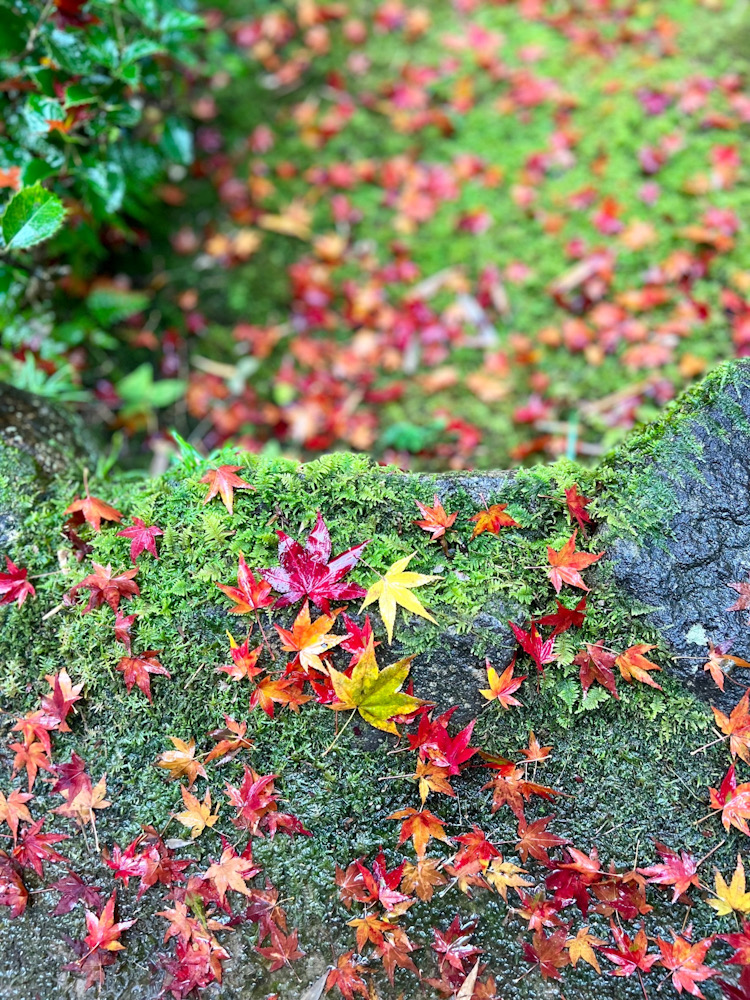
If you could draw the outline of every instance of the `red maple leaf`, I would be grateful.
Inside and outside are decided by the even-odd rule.
[[[750,582],[731,582],[726,585],[737,591],[740,596],[734,604],[725,610],[729,611],[750,610]],[[750,613],[748,616],[748,622],[750,625]]]
[[[271,935],[271,947],[260,947],[256,946],[255,950],[265,958],[270,960],[271,964],[268,971],[273,972],[278,970],[303,956],[304,952],[300,951],[298,947],[298,933],[296,929],[291,935],[286,935],[277,928],[273,928]]]
[[[364,623],[361,627],[345,613],[341,614],[341,622],[348,635],[340,644],[340,648],[352,653],[352,658],[347,667],[355,666],[365,651],[373,636],[372,628],[368,614],[365,618]],[[373,641],[373,648],[380,645],[380,641]]]
[[[354,1000],[354,993],[356,992],[367,1000],[370,995],[365,981],[359,974],[365,970],[365,966],[353,961],[354,952],[350,951],[338,957],[337,965],[328,972],[325,984],[325,992],[329,992],[335,985],[345,1000]]]
[[[578,487],[575,483],[573,486],[564,490],[566,502],[571,522],[575,520],[585,536],[585,525],[592,523],[592,519],[585,508],[591,503],[593,498],[589,498],[578,493]]]
[[[45,820],[44,816],[30,826],[22,830],[17,843],[13,849],[13,857],[23,868],[32,868],[41,878],[43,874],[43,861],[67,863],[67,859],[49,845],[69,839],[68,835],[54,833],[46,834],[40,832]]]
[[[750,783],[737,784],[735,769],[735,765],[731,764],[718,790],[709,787],[709,793],[711,808],[722,811],[722,824],[727,831],[732,825],[750,837],[750,830],[747,821],[750,816]]]
[[[366,591],[357,584],[341,582],[343,577],[357,564],[369,539],[331,559],[331,538],[322,516],[318,511],[316,523],[303,548],[300,544],[282,531],[278,530],[280,567],[263,570],[261,576],[281,595],[276,602],[276,607],[288,606],[307,596],[326,614],[330,613],[330,600],[346,601],[366,596]]]
[[[0,573],[0,605],[16,602],[18,607],[22,606],[27,597],[35,595],[35,588],[27,581],[28,569],[16,566],[6,554],[6,573]]]
[[[203,501],[204,506],[218,493],[229,514],[233,515],[233,491],[238,488],[254,490],[256,488],[234,474],[243,466],[235,465],[222,465],[216,469],[210,470],[198,481],[209,485],[209,489]]]
[[[648,954],[648,938],[642,925],[638,932],[632,939],[610,919],[611,930],[617,947],[601,947],[601,952],[617,967],[611,974],[618,977],[629,977],[638,971],[647,973],[659,959],[658,954]]]
[[[10,908],[10,917],[14,918],[23,915],[28,900],[29,894],[22,880],[20,867],[16,861],[7,855],[4,851],[0,850],[0,906],[6,906]]]
[[[138,556],[145,550],[158,559],[155,539],[165,533],[156,525],[147,526],[141,518],[133,517],[133,526],[124,529],[117,533],[118,537],[123,537],[131,539],[130,557],[133,564],[135,564]]]
[[[79,901],[83,901],[87,909],[100,913],[103,907],[100,889],[87,883],[74,871],[70,870],[68,874],[50,885],[50,889],[61,893],[61,897],[53,911],[53,915],[59,916],[71,912]]]
[[[674,942],[668,942],[658,937],[655,940],[661,952],[660,965],[671,971],[671,980],[678,994],[684,990],[694,996],[702,999],[704,996],[697,984],[717,975],[719,971],[702,964],[703,960],[714,939],[710,936],[693,944],[679,935],[674,935]]]
[[[259,576],[257,580],[245,562],[244,555],[240,552],[237,576],[237,587],[217,583],[218,588],[237,605],[229,610],[231,614],[245,614],[257,611],[258,609],[272,605],[275,599],[271,596],[272,586]]]
[[[129,694],[135,683],[151,703],[153,701],[149,675],[154,674],[162,675],[171,678],[169,673],[156,658],[159,654],[160,650],[148,650],[137,656],[128,656],[121,658],[117,666],[117,670],[123,673],[127,691]]]
[[[132,639],[131,634],[132,626],[137,618],[137,614],[125,615],[122,610],[118,609],[114,625],[114,630],[115,640],[123,644],[128,651],[130,651]]]
[[[453,525],[457,517],[457,513],[447,514],[435,493],[432,508],[418,501],[415,502],[423,516],[423,520],[417,520],[413,522],[431,535],[431,540],[437,540],[444,536],[446,531]]]
[[[614,668],[617,655],[605,649],[600,641],[595,644],[586,643],[586,650],[579,652],[572,662],[579,667],[579,678],[585,695],[593,683],[597,682],[612,694],[614,698],[619,699],[615,681]]]
[[[565,947],[567,936],[567,931],[566,927],[560,927],[547,937],[542,929],[534,933],[531,943],[523,941],[523,948],[527,961],[534,964],[538,964],[542,977],[559,980],[561,976],[559,970],[569,964],[570,959]]]
[[[605,552],[593,554],[575,551],[576,529],[573,534],[558,552],[549,546],[547,550],[550,567],[546,572],[557,593],[559,593],[563,582],[586,591],[590,590],[583,581],[580,571],[601,559]]]
[[[684,851],[678,854],[662,843],[655,841],[655,847],[661,858],[663,863],[645,868],[638,868],[637,871],[648,879],[651,883],[674,886],[673,903],[688,889],[690,885],[700,886],[696,863],[693,856]]]
[[[60,794],[67,791],[69,800],[73,800],[86,785],[91,785],[91,780],[86,771],[85,761],[73,751],[70,761],[62,764],[54,765],[51,769],[57,778],[50,791]]]
[[[735,950],[735,954],[729,959],[729,964],[737,964],[745,966],[750,966],[750,921],[743,921],[742,928],[740,932],[733,933],[729,934],[719,935],[719,939],[726,942]]]
[[[518,829],[519,840],[516,844],[516,849],[520,856],[523,863],[527,861],[529,855],[550,868],[555,867],[549,857],[547,852],[551,847],[566,845],[569,841],[546,830],[547,824],[554,819],[554,814],[533,821],[530,825],[526,823],[525,819],[519,820]]]
[[[258,835],[260,825],[269,813],[277,810],[278,795],[274,791],[275,774],[259,775],[251,768],[244,764],[243,780],[239,788],[226,784],[226,793],[231,804],[238,810],[232,821],[238,828],[247,830],[253,835]]]
[[[56,21],[59,27],[64,28],[82,28],[90,24],[100,24],[99,19],[94,15],[84,12],[82,8],[86,6],[88,0],[55,0],[56,16]]]
[[[473,959],[478,955],[482,953],[482,949],[471,944],[470,940],[474,933],[477,925],[476,921],[462,925],[457,914],[444,932],[433,927],[433,940],[432,949],[440,956],[439,961],[442,971],[443,964],[447,962],[449,966],[461,973],[466,974],[464,963]]]
[[[368,905],[378,902],[387,910],[391,910],[399,904],[406,901],[410,897],[397,891],[403,875],[405,861],[388,873],[384,853],[382,847],[373,861],[370,872],[359,860],[354,862],[359,876],[360,895],[357,896],[358,900]]]
[[[583,596],[574,609],[569,609],[558,600],[556,601],[557,607],[556,612],[535,619],[537,625],[554,626],[549,638],[553,639],[558,635],[564,633],[572,627],[581,627],[584,622],[587,602],[587,596]]]
[[[552,662],[556,659],[553,638],[543,640],[537,629],[535,624],[532,620],[529,632],[525,632],[517,625],[511,621],[508,622],[516,638],[524,651],[529,654],[534,662],[539,673],[544,673],[543,668],[545,664]]]
[[[121,922],[115,922],[114,913],[116,898],[116,889],[99,915],[87,909],[86,914],[87,935],[84,939],[85,943],[92,952],[100,948],[106,951],[116,951],[124,948],[119,939],[122,932],[132,926],[137,921],[134,919]]]
[[[73,709],[74,704],[81,699],[80,691],[83,687],[83,683],[73,685],[67,672],[64,667],[57,675],[45,675],[45,679],[52,689],[52,693],[41,697],[41,717],[45,727],[63,732],[71,732],[70,728],[65,721],[68,715]]]
[[[101,521],[106,520],[119,523],[123,515],[119,511],[98,498],[89,494],[87,488],[87,495],[83,498],[76,497],[63,513],[75,515],[72,520],[79,518],[89,523],[95,532],[99,532],[101,528]]]
[[[750,967],[745,966],[742,970],[739,980],[736,985],[724,980],[716,980],[727,1000],[750,1000]],[[727,935],[719,935],[724,940],[729,936]]]
[[[66,596],[73,602],[77,599],[78,593],[82,588],[90,591],[89,601],[81,614],[85,614],[106,603],[116,612],[122,597],[129,599],[140,594],[139,586],[132,580],[137,573],[137,568],[125,571],[113,577],[111,563],[105,567],[93,562],[96,572],[88,576],[78,584],[73,586]]]
[[[263,649],[262,645],[250,650],[249,645],[250,634],[239,645],[230,634],[230,655],[232,659],[232,664],[223,665],[217,668],[220,672],[225,672],[236,681],[246,678],[251,679],[263,672],[263,668],[256,665]]]

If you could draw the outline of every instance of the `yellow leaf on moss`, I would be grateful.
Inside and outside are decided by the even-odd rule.
[[[740,854],[738,854],[736,869],[728,886],[720,872],[716,871],[715,876],[715,890],[716,898],[707,900],[708,904],[716,910],[719,916],[729,915],[733,912],[750,913],[750,893],[746,892],[746,882],[743,862]]]
[[[207,789],[202,803],[182,785],[181,792],[185,807],[184,811],[175,815],[176,819],[183,825],[190,828],[191,838],[196,839],[206,827],[212,827],[218,819],[218,808],[215,814],[211,814],[211,801],[210,790]]]
[[[387,629],[389,643],[392,642],[396,611],[399,606],[436,624],[436,620],[428,613],[419,600],[410,590],[434,582],[438,577],[405,571],[415,552],[408,556],[396,561],[384,575],[368,590],[362,605],[363,609],[377,600],[381,616]]]

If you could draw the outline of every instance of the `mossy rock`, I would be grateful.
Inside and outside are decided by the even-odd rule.
[[[47,675],[66,668],[85,693],[69,734],[53,735],[54,760],[82,756],[94,780],[106,771],[110,806],[96,821],[100,844],[126,846],[146,823],[161,830],[182,805],[178,786],[152,765],[174,737],[195,738],[204,752],[225,713],[247,722],[254,748],[208,773],[213,801],[223,801],[223,783],[239,784],[243,758],[260,774],[274,772],[286,805],[314,835],[254,840],[254,857],[282,896],[290,927],[298,928],[305,957],[271,975],[255,947],[258,930],[250,921],[221,936],[232,957],[217,995],[228,1000],[302,996],[338,955],[355,947],[349,912],[339,903],[334,868],[385,849],[390,867],[413,854],[410,844],[397,849],[398,822],[386,819],[394,810],[420,804],[416,787],[402,776],[413,769],[413,754],[387,752],[402,745],[355,720],[336,740],[336,713],[312,702],[270,718],[248,708],[248,682],[235,683],[214,668],[228,661],[227,628],[241,638],[247,620],[234,617],[216,584],[233,582],[240,551],[252,568],[277,565],[277,528],[303,539],[323,512],[336,553],[370,537],[363,561],[348,577],[367,587],[396,560],[416,551],[410,568],[439,578],[417,592],[439,624],[398,612],[395,645],[390,649],[377,610],[372,615],[381,666],[412,653],[415,694],[477,715],[485,656],[501,668],[514,653],[506,619],[523,623],[556,609],[545,571],[548,544],[558,550],[571,533],[563,490],[577,482],[600,526],[586,547],[616,557],[587,572],[593,584],[585,626],[557,638],[558,661],[519,689],[523,707],[504,712],[495,704],[479,712],[471,744],[505,757],[526,745],[530,729],[554,752],[536,777],[562,793],[553,806],[534,798],[525,808],[529,821],[554,811],[553,831],[622,870],[654,861],[653,837],[702,857],[716,846],[711,863],[731,872],[742,835],[724,832],[716,819],[696,824],[708,810],[707,785],[718,786],[729,758],[721,743],[692,756],[691,751],[711,741],[712,712],[682,680],[652,594],[643,599],[624,572],[632,545],[641,545],[639,561],[663,558],[690,492],[689,481],[721,410],[727,445],[747,433],[739,415],[750,411],[750,365],[727,365],[594,471],[566,461],[509,474],[411,476],[352,455],[333,455],[309,464],[226,451],[208,463],[185,447],[182,459],[158,479],[139,481],[112,473],[91,478],[91,491],[124,513],[161,526],[158,561],[146,553],[137,560],[140,596],[122,606],[135,614],[133,650],[157,649],[172,678],[152,677],[153,705],[136,690],[128,695],[117,667],[124,648],[114,640],[112,611],[61,607],[63,594],[91,571],[91,560],[121,570],[129,566],[129,542],[106,524],[99,534],[80,529],[94,551],[80,564],[59,536],[64,510],[82,489],[80,467],[71,463],[34,490],[30,465],[6,551],[35,577],[36,597],[0,610],[0,691],[6,720],[37,707]],[[455,886],[411,908],[400,921],[421,949],[412,956],[425,977],[436,975],[431,928],[445,929],[455,914],[480,918],[475,938],[505,1000],[559,995],[559,986],[544,981],[524,961],[525,923],[498,896],[479,889],[467,896]],[[63,936],[83,937],[83,910],[53,918],[56,893],[39,893],[19,920],[0,912],[0,996],[19,999],[78,997],[82,983],[60,967],[74,958]],[[163,944],[165,891],[156,886],[136,902],[136,888],[118,886],[118,919],[139,918],[123,938],[128,949],[108,972],[102,997],[156,997],[164,980],[156,955],[173,947]],[[663,691],[619,683],[619,701],[597,686],[584,697],[573,660],[582,643],[599,640],[619,651],[637,642],[655,643]],[[485,768],[471,765],[454,783],[458,797],[430,796],[426,805],[443,818],[449,836],[465,833],[476,822],[512,861],[517,825],[507,807],[492,815]],[[562,973],[566,1000],[642,997],[639,981],[600,977],[582,963]],[[53,816],[44,827],[72,834],[62,847],[78,872],[111,893],[111,874],[72,822]],[[236,464],[254,490],[236,490],[232,517],[216,499],[205,505],[201,475],[222,462]],[[416,499],[431,505],[435,492],[458,517],[444,551],[414,524]],[[225,801],[219,823],[178,853],[202,871],[221,851],[219,832],[238,840]],[[687,917],[684,905],[670,906],[671,892],[649,888],[648,932],[665,937]],[[521,527],[470,540],[469,520],[484,503],[503,503]],[[372,959],[379,997],[434,997],[433,988],[398,970],[392,987]],[[733,920],[719,918],[692,889],[694,935],[732,931]],[[565,907],[562,918],[606,938],[609,924],[603,915]],[[61,803],[40,777],[35,784],[34,818]],[[5,739],[0,749],[1,789],[20,786]],[[25,873],[29,888],[41,888],[65,873],[61,865],[47,865],[44,881]],[[265,629],[292,622],[296,608],[266,616]],[[547,870],[530,861],[528,877],[541,886]],[[17,447],[0,447],[0,463],[20,456]],[[680,476],[663,474],[666,461],[682,463]],[[449,847],[432,841],[430,854],[448,857]],[[572,607],[581,593],[565,588],[563,602]],[[729,951],[719,944],[711,954],[719,965]],[[333,663],[343,668],[350,657],[336,650]],[[524,656],[516,672],[537,673]],[[707,998],[720,995],[711,981],[703,986]],[[664,970],[645,978],[655,990]],[[693,521],[696,538],[709,518]],[[711,411],[705,433],[700,414]]]

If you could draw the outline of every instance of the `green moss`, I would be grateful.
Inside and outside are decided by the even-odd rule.
[[[547,544],[558,548],[571,534],[562,491],[574,482],[589,496],[606,477],[565,461],[492,479],[468,475],[410,476],[371,464],[361,456],[333,455],[302,467],[286,460],[226,452],[210,463],[233,460],[256,489],[235,492],[235,514],[231,518],[217,499],[204,506],[205,486],[197,482],[209,464],[188,462],[151,481],[93,481],[90,489],[129,516],[140,516],[163,527],[159,561],[144,553],[137,567],[141,596],[123,605],[136,615],[134,650],[157,649],[172,676],[152,678],[153,706],[136,690],[128,696],[116,665],[124,650],[114,640],[109,608],[82,615],[79,607],[58,609],[64,592],[90,571],[90,561],[126,568],[130,543],[110,524],[97,535],[82,529],[94,552],[82,565],[57,553],[63,511],[80,485],[62,482],[39,498],[25,497],[25,516],[9,552],[37,574],[37,597],[22,608],[0,608],[0,689],[9,712],[33,709],[45,687],[43,675],[66,667],[76,682],[84,682],[85,700],[71,734],[55,737],[55,757],[66,760],[73,750],[86,760],[95,779],[106,770],[112,805],[97,820],[101,842],[126,844],[144,823],[163,827],[180,804],[179,789],[152,765],[169,746],[168,736],[195,737],[203,751],[225,713],[247,721],[254,747],[246,757],[260,773],[275,772],[285,801],[315,835],[257,843],[256,857],[285,899],[291,925],[301,927],[310,980],[329,962],[331,939],[339,951],[353,946],[348,913],[337,902],[333,868],[385,846],[392,863],[402,855],[395,850],[398,826],[386,817],[397,808],[420,803],[415,788],[400,776],[411,768],[366,726],[355,722],[326,756],[335,734],[334,712],[311,704],[272,719],[247,709],[248,689],[215,672],[228,658],[226,629],[243,636],[247,620],[232,617],[215,582],[233,582],[240,551],[253,569],[277,564],[277,527],[303,539],[321,509],[332,533],[334,554],[369,537],[372,541],[351,578],[368,587],[393,561],[416,551],[413,568],[440,578],[419,594],[440,625],[398,617],[397,636],[403,648],[419,657],[441,646],[446,631],[472,634],[467,666],[481,667],[483,648],[496,637],[476,622],[478,613],[494,601],[522,609],[523,618],[555,609],[544,571]],[[523,710],[504,713],[493,706],[479,716],[475,741],[492,752],[513,756],[532,728],[555,752],[541,779],[569,797],[528,806],[529,819],[556,811],[555,829],[584,850],[598,844],[604,863],[631,864],[635,850],[650,860],[652,835],[703,854],[716,842],[717,823],[708,824],[709,839],[693,824],[706,809],[704,785],[721,779],[724,752],[719,746],[691,759],[690,749],[710,740],[708,709],[667,679],[663,694],[622,685],[620,702],[594,692],[583,698],[572,660],[579,643],[603,637],[615,648],[658,639],[603,573],[590,599],[587,622],[574,643],[561,639],[561,663],[522,688]],[[516,984],[526,967],[521,958],[522,925],[498,899],[468,898],[453,890],[409,911],[409,933],[427,945],[433,926],[446,926],[456,912],[483,915],[479,935],[501,988],[511,996],[534,996],[539,984],[535,974]],[[484,769],[476,767],[456,782],[460,798],[427,803],[443,817],[452,836],[476,822],[500,843],[513,844],[516,823],[506,809],[492,816]],[[135,996],[139,958],[159,950],[160,921],[150,919],[151,893],[136,908],[133,891],[121,894],[123,917],[139,911],[139,925],[128,935],[130,956],[109,979],[104,995]],[[270,989],[297,990],[290,972],[268,976],[251,953],[255,931],[249,926],[238,929],[236,945],[247,957],[229,968],[224,993],[228,998],[265,996]],[[414,524],[416,498],[430,504],[436,490],[459,516],[447,555]],[[503,502],[523,527],[468,542],[470,518],[481,505],[476,493],[486,491],[486,502]],[[234,833],[227,816],[185,853],[204,865],[219,852],[218,831]],[[209,775],[214,798],[221,801],[221,786],[241,779],[241,758]],[[588,975],[572,974],[564,984],[567,1000],[588,996]],[[8,950],[27,933],[24,920],[10,924],[1,916]],[[48,934],[50,903],[36,902],[28,918]],[[69,852],[75,863],[95,869],[78,833]],[[714,860],[726,869],[737,846],[731,836]],[[416,996],[412,977],[398,977],[397,989]],[[69,917],[70,934],[81,935],[80,918]],[[593,930],[606,934],[606,921],[592,917]],[[289,624],[295,610],[267,619]],[[419,966],[432,969],[428,952],[420,952]],[[35,813],[53,799],[41,792]],[[379,650],[380,663],[390,662],[386,643]],[[625,984],[617,998],[639,995]],[[372,615],[379,639],[383,631],[377,611]],[[703,906],[695,924],[708,919]]]

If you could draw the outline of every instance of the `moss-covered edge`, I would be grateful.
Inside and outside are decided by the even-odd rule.
[[[144,822],[162,826],[179,803],[179,790],[149,765],[169,746],[167,736],[195,737],[203,749],[225,712],[245,718],[248,693],[218,678],[213,667],[227,660],[226,628],[243,631],[214,584],[233,580],[240,550],[253,568],[276,564],[276,527],[302,538],[321,509],[332,533],[334,553],[371,537],[363,562],[350,576],[366,586],[396,559],[417,551],[411,567],[440,577],[420,594],[439,622],[396,631],[409,652],[425,656],[446,627],[471,631],[477,613],[493,593],[520,603],[531,614],[554,610],[554,595],[544,575],[547,543],[558,548],[571,533],[562,492],[575,481],[606,523],[616,525],[617,504],[646,462],[684,444],[675,432],[719,400],[727,384],[746,385],[749,366],[743,363],[715,373],[598,470],[589,471],[565,461],[500,477],[487,502],[504,502],[522,527],[469,542],[468,518],[478,510],[470,476],[414,477],[372,465],[362,456],[332,455],[302,467],[291,461],[226,452],[206,463],[190,455],[157,480],[92,479],[91,491],[132,516],[163,527],[158,563],[146,554],[138,561],[141,596],[126,606],[137,614],[135,649],[158,648],[173,678],[153,678],[153,707],[137,691],[128,696],[115,668],[123,649],[114,642],[110,610],[58,609],[63,592],[89,572],[91,560],[125,569],[129,544],[111,525],[97,535],[82,529],[94,552],[79,566],[58,534],[65,508],[81,487],[79,468],[35,496],[26,467],[21,485],[6,457],[0,463],[0,506],[10,493],[21,513],[9,554],[36,575],[37,597],[22,607],[0,608],[0,689],[4,709],[15,714],[33,707],[45,686],[42,676],[66,667],[86,697],[71,735],[55,737],[55,754],[65,760],[73,749],[88,761],[95,778],[106,769],[113,806],[98,821],[102,842],[126,844]],[[603,860],[627,867],[635,854],[652,859],[651,835],[702,855],[719,840],[716,822],[697,828],[694,821],[706,810],[705,784],[719,782],[727,763],[721,746],[691,758],[709,724],[709,710],[668,678],[668,657],[655,654],[666,673],[664,693],[622,686],[617,704],[600,688],[582,698],[571,661],[582,641],[603,638],[613,649],[658,639],[604,575],[591,597],[585,629],[559,639],[561,663],[522,689],[524,709],[502,715],[494,707],[480,716],[474,740],[491,751],[508,754],[524,744],[530,727],[555,750],[544,781],[572,797],[557,799],[555,829],[584,850],[597,844]],[[396,836],[384,819],[393,809],[420,801],[409,784],[379,779],[402,772],[403,757],[391,758],[352,728],[325,759],[335,722],[326,708],[306,705],[298,716],[287,711],[270,720],[255,711],[248,716],[256,770],[276,772],[288,805],[316,835],[259,843],[256,855],[280,890],[308,953],[299,974],[310,979],[330,961],[329,936],[342,949],[353,945],[344,911],[336,903],[333,867],[386,846],[393,859]],[[537,975],[516,981],[525,969],[518,941],[523,927],[498,900],[469,899],[454,892],[433,904],[418,904],[409,915],[409,932],[427,946],[432,926],[443,926],[456,911],[482,913],[479,937],[505,998],[536,995]],[[51,905],[41,897],[29,914],[39,938],[28,938],[23,922],[0,917],[9,954],[0,966],[0,983],[12,981],[22,999],[46,984],[49,996],[66,996],[74,988],[38,954],[66,931],[80,936],[81,914],[50,920]],[[492,817],[480,770],[462,780],[460,800],[434,803],[453,835],[476,821],[501,843],[514,840],[515,824],[503,811]],[[229,967],[222,996],[262,996],[277,986],[296,996],[293,974],[266,975],[261,959],[250,954],[254,933],[245,926],[234,939],[244,958]],[[145,987],[142,961],[159,949],[161,926],[142,916],[129,938],[129,958],[109,974],[106,996],[136,996]],[[459,515],[447,557],[414,523],[416,498],[430,504],[435,488]],[[255,489],[236,492],[234,518],[216,501],[203,505],[206,487],[197,482],[207,468],[230,460]],[[633,487],[640,523],[630,507],[629,527],[662,524],[664,505],[661,482],[651,477],[651,491]],[[67,851],[77,866],[108,886],[78,833]],[[566,976],[567,1000],[590,994],[589,972]],[[596,990],[605,996],[636,997],[640,988],[600,979]],[[698,931],[730,929],[700,904],[693,915]],[[217,855],[218,838],[212,831],[186,852],[198,859]],[[236,782],[242,766],[236,761],[210,779],[217,798],[224,781]],[[738,842],[733,835],[713,858],[727,871]],[[120,893],[122,915],[135,914],[134,891]],[[657,927],[683,918],[661,906]],[[2,748],[0,763],[7,777],[12,756]],[[533,804],[528,816],[546,815],[550,806]],[[53,802],[40,792],[34,814]],[[397,986],[413,991],[413,981],[405,977]],[[580,595],[563,593],[568,606]],[[385,639],[375,611],[376,634]],[[378,653],[388,663],[385,642]]]

